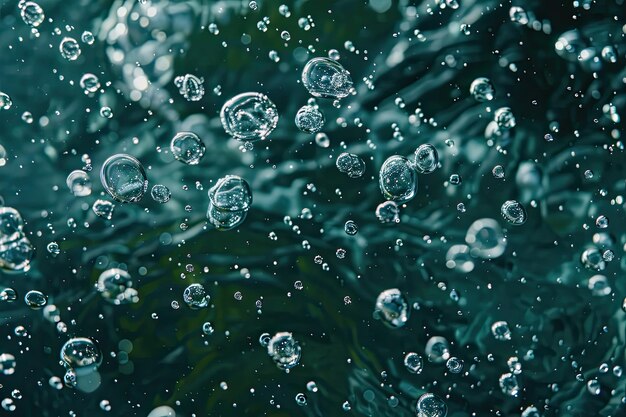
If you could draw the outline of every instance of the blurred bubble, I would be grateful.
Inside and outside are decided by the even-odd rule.
[[[268,341],[267,350],[268,354],[274,361],[279,368],[283,370],[288,370],[294,367],[299,363],[301,355],[301,349],[299,344],[293,337],[291,333],[285,332],[278,332]]]

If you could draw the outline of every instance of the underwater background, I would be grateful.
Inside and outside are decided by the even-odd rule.
[[[374,416],[466,417],[483,416],[626,416],[626,306],[626,159],[622,137],[626,104],[626,5],[623,0],[436,0],[183,1],[39,0],[35,3],[0,0],[0,212],[0,414],[20,416]],[[262,140],[242,142],[226,132],[219,114],[225,102],[244,92],[259,92],[276,105],[278,122]],[[105,160],[121,153],[137,158],[148,181],[135,201],[124,203],[100,177]],[[303,83],[305,65],[315,57],[329,57],[348,72],[353,84],[345,97],[316,97]],[[251,205],[230,230],[216,230],[211,193],[227,174],[242,178],[233,198],[252,196]],[[172,152],[171,141],[180,131],[196,134],[195,161],[184,163]],[[326,120],[311,133],[294,122],[300,108],[308,104]],[[413,192],[406,198],[380,192],[386,179]],[[432,171],[420,169],[413,153],[426,143]],[[380,173],[382,165],[395,154],[409,159],[400,169]],[[337,168],[342,153],[354,154],[357,172]],[[67,341],[84,344],[68,352]]]

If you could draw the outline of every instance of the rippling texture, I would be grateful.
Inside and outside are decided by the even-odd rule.
[[[525,13],[497,0],[423,1],[392,0],[290,1],[257,0],[252,8],[247,1],[38,1],[46,17],[41,21],[33,5],[22,14],[17,0],[0,2],[0,102],[2,199],[25,219],[20,238],[37,248],[28,268],[1,274],[1,295],[0,404],[17,416],[163,416],[174,410],[177,416],[416,416],[419,398],[439,398],[446,404],[419,410],[446,410],[448,416],[618,416],[624,413],[625,322],[622,307],[626,291],[624,192],[626,173],[624,147],[626,8],[623,0],[516,1]],[[413,160],[416,147],[428,143],[436,148],[439,166],[430,174],[417,173],[418,192],[383,224],[375,210],[383,201],[377,173],[386,159],[396,154]],[[321,136],[300,131],[293,120],[311,97],[301,78],[307,61],[331,54],[349,74],[355,91],[333,105],[333,99],[315,98],[325,121]],[[247,146],[226,134],[218,115],[225,101],[251,90],[269,97],[276,107],[277,126],[266,139]],[[165,185],[172,194],[166,205],[146,196],[136,203],[115,203],[97,179],[104,161],[116,154],[128,154],[142,163],[149,185]],[[236,229],[218,232],[207,218],[208,190],[228,174],[245,178],[255,199]],[[113,304],[95,288],[102,273],[115,268],[129,271],[138,302]],[[290,334],[298,345],[299,362],[285,373],[258,340],[262,334]],[[410,311],[403,326],[393,327],[374,317],[378,295],[391,288],[400,291]],[[194,132],[207,150],[197,166],[177,162],[168,145],[177,132]],[[87,376],[59,364],[63,344],[76,338],[94,343]],[[343,151],[360,156],[367,167],[359,179],[340,173],[334,161]],[[189,73],[202,80],[203,96],[196,101],[185,99],[173,80]],[[73,195],[65,182],[73,170],[84,170],[91,179],[91,195]],[[191,284],[201,284],[209,298],[208,307],[190,310],[182,294]],[[526,211],[526,223],[514,226],[502,218],[501,207],[507,201],[518,201]],[[473,82],[483,76],[494,86],[494,99],[478,102],[469,90]],[[35,311],[23,301],[30,290],[45,294],[48,304]],[[468,241],[468,229],[482,218],[499,224]],[[409,351],[423,357],[422,373],[411,373],[403,363]],[[494,338],[492,325],[506,322],[511,337]],[[464,363],[461,373],[451,373],[445,362],[454,356]],[[132,199],[149,190],[140,177]],[[86,73],[98,77],[88,85],[79,81]],[[359,228],[356,234],[345,233],[348,220]],[[83,31],[94,33],[94,43],[83,42]],[[600,215],[609,219],[605,229],[595,225]],[[50,241],[59,244],[56,256],[46,249]],[[452,174],[464,179],[456,186],[449,181]],[[274,129],[273,112],[265,127]]]

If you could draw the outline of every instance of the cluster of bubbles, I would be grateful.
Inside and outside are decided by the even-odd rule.
[[[385,201],[377,206],[375,215],[382,224],[400,223],[400,206],[414,199],[418,190],[418,174],[431,174],[441,165],[437,148],[429,142],[417,147],[412,157],[392,155],[381,165],[378,176],[378,186]],[[252,142],[266,139],[278,127],[279,115],[276,105],[263,93],[245,92],[228,99],[220,110],[220,120],[226,134],[250,147]],[[446,254],[446,267],[466,273],[474,270],[474,259],[489,260],[501,257],[507,249],[506,234],[496,219],[486,217],[473,221],[467,230],[464,243],[450,245]],[[230,230],[243,223],[252,204],[252,190],[247,181],[237,175],[226,175],[215,182],[208,191],[209,202],[206,217],[217,230]],[[140,161],[129,154],[115,154],[103,162],[100,178],[105,191],[118,203],[136,203],[141,201],[148,188],[148,178]],[[338,62],[339,52],[331,49],[329,56],[310,59],[302,69],[301,82],[312,97],[337,100],[356,93],[350,73]],[[16,209],[0,207],[0,269],[25,273],[29,269],[34,250],[23,231],[24,223]],[[87,338],[72,338],[64,344],[60,354],[62,364],[66,370],[64,381],[67,386],[80,386],[80,377],[94,374],[102,362],[102,355],[94,342]],[[137,303],[139,298],[130,275],[125,269],[111,268],[101,273],[95,285],[96,290],[107,302],[117,305]],[[392,288],[381,292],[375,301],[374,317],[393,330],[405,326],[410,318],[411,306],[400,289]],[[267,332],[261,336],[260,342],[279,369],[288,371],[300,363],[301,347],[289,332],[280,332],[271,337]],[[561,58],[596,69],[599,61],[596,51],[586,47],[578,31],[572,30],[560,35],[554,47]],[[197,134],[183,130],[171,139],[170,150],[174,159],[186,165],[198,165],[206,153],[206,146]],[[329,137],[322,132],[326,117],[312,98],[295,115],[295,125],[300,131],[315,135],[315,143],[324,149],[330,146]],[[451,354],[449,341],[441,336],[431,336],[423,350],[429,363],[444,364],[449,373],[458,374],[466,367],[463,360]],[[493,119],[488,125],[484,135],[489,138],[504,137],[518,125],[511,107],[500,107],[493,111]],[[201,101],[205,94],[204,79],[191,74],[175,77],[174,84],[186,101]],[[445,417],[447,413],[446,401],[427,391],[419,397],[415,411],[418,417]],[[522,366],[516,356],[507,361],[510,371],[499,376],[498,383],[503,395],[518,397],[521,391],[517,376],[521,373]],[[343,152],[335,159],[336,169],[351,178],[362,178],[366,169],[365,161],[357,154]],[[66,186],[75,197],[91,196],[92,186],[88,173],[83,170],[74,170],[66,177]],[[525,225],[528,216],[523,204],[516,200],[507,200],[501,205],[500,214],[506,223],[513,226]],[[208,308],[211,298],[201,283],[186,286],[182,299],[191,310]],[[496,90],[490,79],[480,76],[470,84],[470,95],[478,102],[487,104],[495,99]],[[598,272],[604,270],[611,254],[594,247],[583,250],[580,260],[585,267]],[[22,20],[34,29],[44,22],[44,12],[36,2],[22,0],[19,5]],[[77,61],[81,55],[80,43],[72,37],[64,37],[59,44],[60,55],[68,61]],[[595,274],[586,281],[593,296],[607,296],[613,292],[606,275]],[[490,327],[493,338],[501,342],[511,341],[513,336],[507,321],[496,321]],[[85,73],[78,83],[86,95],[93,96],[102,86],[95,74]],[[404,367],[412,374],[423,373],[424,359],[418,353],[410,352],[404,356]],[[111,221],[115,206],[112,202],[99,199],[92,204],[93,213]],[[31,290],[23,298],[32,309],[46,307],[47,297],[39,291]],[[510,21],[527,26],[532,19],[522,7],[512,6],[509,10]],[[157,184],[151,188],[151,196],[157,203],[168,203],[172,193],[165,185]],[[15,372],[15,356],[5,353],[0,356],[0,372],[8,376]],[[604,106],[602,111],[609,120],[619,124],[620,118],[617,107],[611,103]],[[609,45],[602,49],[601,56],[606,62],[617,62],[617,51]],[[459,9],[458,0],[434,0],[439,9]],[[600,395],[601,387],[596,378],[587,382],[587,390],[594,395]],[[596,227],[603,230],[609,227],[609,219],[602,214],[594,218]],[[0,91],[0,108],[6,110],[12,107],[11,97]],[[355,236],[359,229],[353,220],[344,223],[345,234]],[[522,417],[539,417],[539,410],[531,405],[522,412]],[[504,167],[497,165],[492,169],[493,178],[505,180]],[[461,186],[463,178],[454,172],[445,185]],[[310,16],[297,22],[302,29],[308,30],[315,25]],[[15,299],[17,295],[9,288],[0,293],[1,300]],[[55,241],[47,245],[49,254],[58,255],[61,249]],[[103,105],[99,114],[108,119],[114,117],[111,108]],[[298,393],[294,399],[299,406],[307,405],[306,394]],[[169,406],[151,411],[150,416],[174,412]],[[202,325],[204,335],[213,335],[214,329],[209,321]],[[270,18],[265,18],[257,23],[259,31],[266,32]],[[94,41],[92,33],[85,32],[80,39],[90,45]],[[279,36],[287,43],[291,40],[290,32],[282,31]],[[290,16],[289,8],[283,4],[279,10],[282,16]],[[216,36],[220,31],[213,22],[207,29]],[[344,259],[345,249],[336,249],[337,258]],[[277,63],[280,59],[275,50],[269,56]],[[251,0],[249,8],[256,11],[260,5]],[[352,53],[355,49],[351,42],[346,42],[346,49]],[[101,404],[103,411],[111,410],[105,399]],[[352,406],[347,400],[342,408],[348,412]],[[302,281],[296,281],[295,289],[303,289]],[[3,407],[8,410],[12,404],[3,400]],[[461,203],[457,207],[463,213],[466,207]],[[401,99],[395,103],[403,109],[404,105]],[[591,180],[593,173],[584,176]]]

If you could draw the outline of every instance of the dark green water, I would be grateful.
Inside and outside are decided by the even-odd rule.
[[[18,299],[0,301],[0,352],[14,356],[14,368],[0,356],[1,414],[19,416],[217,416],[415,416],[419,396],[432,392],[446,403],[448,416],[626,416],[625,365],[626,171],[623,138],[626,97],[626,6],[622,0],[524,1],[459,0],[443,8],[431,1],[362,0],[258,1],[256,10],[246,1],[51,1],[38,1],[46,17],[34,30],[22,19],[17,1],[0,1],[0,91],[10,96],[12,106],[0,110],[1,196],[24,220],[23,234],[36,250],[29,267],[0,271],[0,288],[15,289]],[[317,99],[331,146],[323,147],[294,124],[297,111],[312,97],[301,83],[302,68],[313,57],[327,57],[333,48],[350,74],[356,91],[334,106],[331,99]],[[410,157],[425,142],[436,147],[440,164],[432,174],[417,174],[416,196],[400,206],[399,223],[381,224],[375,210],[385,200],[379,188],[379,169],[392,154]],[[263,92],[278,107],[277,129],[249,150],[225,133],[218,114],[226,100],[246,91]],[[237,175],[248,181],[254,200],[245,220],[231,231],[216,231],[207,218],[210,188],[225,175]],[[115,203],[98,178],[105,159],[120,153],[132,155],[142,163],[150,185],[138,203]],[[94,340],[103,360],[96,371],[79,375],[76,387],[63,385],[65,367],[58,361],[63,344],[75,336]],[[108,301],[94,287],[104,270],[128,270],[139,301],[118,306]],[[301,347],[301,359],[288,373],[277,367],[258,337],[289,331]],[[374,314],[378,294],[393,287],[400,290],[411,312],[404,326],[394,329]],[[207,149],[197,166],[180,163],[170,154],[170,139],[183,130],[197,134]],[[494,219],[501,234],[497,256],[484,256],[467,237],[470,226],[479,219]],[[173,79],[188,73],[203,78],[205,94],[199,101],[184,100]],[[338,171],[334,161],[343,151],[359,155],[366,165],[364,176],[354,179]],[[516,126],[488,137],[485,132],[497,109],[510,106]],[[183,290],[195,282],[203,285],[211,300],[206,308],[191,309],[184,303]],[[76,197],[65,182],[73,170],[84,170],[91,180],[91,194]],[[479,103],[469,91],[476,78],[487,77],[495,88],[495,99]],[[502,217],[501,206],[511,199],[525,207],[526,222],[515,226]],[[500,382],[514,356],[521,365],[515,389],[506,393]],[[64,37],[76,38],[82,54],[74,60],[64,59],[58,47]],[[426,346],[433,336],[445,337],[449,346],[440,362]],[[116,204],[110,220],[96,216],[91,207],[99,198]],[[47,308],[29,308],[23,297],[33,289],[47,296]],[[169,187],[172,200],[162,205],[151,198],[150,189],[158,183]],[[420,354],[424,370],[411,374],[403,363],[408,352]],[[101,87],[86,95],[79,83],[86,72],[98,77]],[[498,340],[491,328],[498,321],[507,321],[511,337]],[[0,265],[16,248],[1,240]],[[347,220],[357,223],[358,233],[352,236],[343,231]],[[512,21],[510,7],[522,7],[526,13]],[[92,45],[80,40],[84,30],[94,33]],[[448,357],[463,361],[463,369],[456,371]],[[215,332],[203,334],[203,323],[210,322]],[[47,249],[52,241],[60,247],[57,256]],[[297,405],[298,393],[306,394],[306,405]],[[111,118],[101,116],[102,107],[110,107]],[[315,393],[306,388],[311,380],[319,387]],[[307,31],[298,20],[310,16]],[[266,32],[256,26],[267,16]],[[491,173],[499,164],[505,178]],[[444,417],[423,411],[420,417]]]

